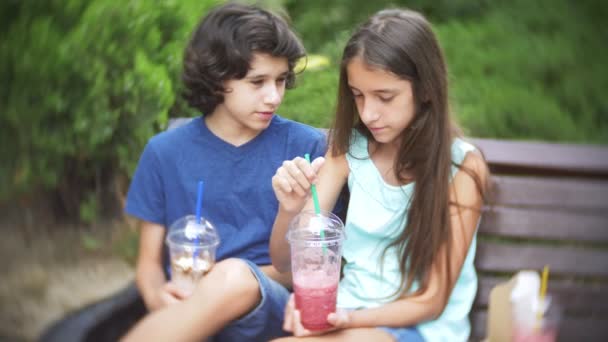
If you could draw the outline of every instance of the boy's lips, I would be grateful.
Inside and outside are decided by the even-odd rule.
[[[256,114],[262,118],[265,119],[271,119],[273,117],[274,113],[273,111],[268,111],[270,112],[257,112]]]

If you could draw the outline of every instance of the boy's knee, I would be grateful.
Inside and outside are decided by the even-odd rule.
[[[260,287],[257,279],[252,272],[248,264],[242,260],[234,258],[230,258],[217,263],[209,273],[210,279],[215,278],[219,281],[218,285],[224,294],[233,295],[239,295],[260,296]]]

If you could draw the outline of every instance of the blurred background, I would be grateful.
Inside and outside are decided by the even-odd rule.
[[[108,294],[132,280],[132,267],[136,251],[137,233],[133,224],[121,213],[130,176],[149,137],[166,128],[169,118],[199,115],[182,101],[180,77],[182,52],[195,25],[208,9],[222,1],[200,0],[3,0],[0,4],[0,148],[2,159],[0,166],[0,224],[5,237],[0,240],[1,272],[5,278],[0,286],[0,339],[33,340],[45,325],[74,308]],[[287,93],[279,114],[318,127],[329,127],[333,113],[341,51],[352,29],[375,11],[388,6],[403,6],[422,11],[432,23],[445,53],[449,70],[451,103],[454,116],[469,136],[494,138],[592,144],[608,144],[608,70],[608,27],[603,23],[608,15],[608,3],[600,0],[509,0],[421,0],[399,1],[375,0],[264,0],[256,3],[289,17],[310,55],[308,68],[298,77],[297,87]]]

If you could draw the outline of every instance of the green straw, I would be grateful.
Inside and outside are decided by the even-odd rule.
[[[313,183],[311,186],[311,190],[314,204],[315,212],[318,215],[320,215],[320,207],[316,187]],[[305,158],[308,163],[310,163],[310,156],[307,152],[305,155]]]
[[[321,213],[316,186],[312,183],[311,188],[312,196],[316,215],[320,217]],[[325,234],[323,229],[321,229],[320,232],[321,240],[325,240]],[[310,163],[310,155],[306,152],[305,157],[305,158],[308,163]],[[326,247],[327,246],[323,245],[323,249],[324,255],[326,252]]]

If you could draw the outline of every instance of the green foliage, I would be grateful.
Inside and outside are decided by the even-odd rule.
[[[2,88],[0,99],[4,113],[0,119],[2,146],[10,146],[2,155],[8,162],[0,171],[11,186],[2,188],[0,198],[39,187],[55,188],[73,198],[76,206],[83,202],[84,208],[65,208],[90,218],[93,201],[87,193],[94,187],[103,187],[115,173],[131,173],[146,140],[166,125],[170,108],[179,106],[181,56],[193,27],[199,18],[215,1],[150,0],[117,2],[109,0],[79,1],[58,0],[42,2],[32,0],[2,5],[15,14],[6,25],[8,32],[0,43],[0,54],[3,66],[0,74],[11,86]],[[67,199],[64,205],[71,206]]]
[[[146,140],[165,127],[169,116],[189,116],[195,114],[182,100],[180,76],[182,53],[193,27],[205,12],[220,0],[126,0],[120,3],[112,0],[5,0],[0,3],[0,76],[4,80],[0,90],[0,151],[3,161],[0,165],[0,201],[44,188],[55,191],[68,214],[89,222],[96,220],[104,206],[103,194],[112,190],[112,177],[131,174]],[[470,135],[484,137],[608,143],[608,101],[603,93],[608,87],[608,73],[604,65],[608,57],[608,26],[602,24],[608,14],[608,4],[595,0],[582,0],[575,3],[566,0],[510,1],[469,0],[377,0],[337,0],[329,2],[321,0],[251,0],[275,11],[288,13],[309,52],[326,56],[330,65],[305,70],[298,78],[296,88],[288,91],[280,111],[285,116],[316,126],[328,127],[333,119],[339,66],[342,49],[352,30],[374,12],[384,7],[399,6],[420,10],[431,20],[445,52],[450,72],[451,103],[456,117]]]
[[[608,13],[607,4],[589,0],[573,4],[565,0],[556,0],[492,2],[480,0],[436,1],[379,1],[373,2],[338,0],[328,5],[322,0],[301,1],[286,1],[297,28],[310,52],[327,54],[333,62],[333,66],[322,71],[305,72],[300,79],[299,88],[288,93],[282,112],[293,118],[307,120],[311,123],[328,122],[325,118],[335,105],[336,88],[337,70],[341,51],[353,27],[377,10],[393,5],[420,10],[430,19],[444,49],[450,72],[451,101],[456,118],[470,135],[482,137],[599,143],[608,143],[608,102],[603,94],[608,84],[608,72],[604,65],[608,55],[605,44],[608,39],[608,28],[601,24]]]
[[[309,0],[305,1],[291,0],[286,0],[284,4],[293,18],[293,26],[302,36],[306,47],[311,51],[318,52],[326,43],[333,42],[336,37],[352,31],[372,14],[382,9],[398,7],[414,9],[423,13],[435,22],[456,18],[462,19],[479,16],[486,10],[491,2],[487,0],[437,0],[433,1],[421,0],[377,0],[373,1],[355,0],[334,0],[330,2],[323,0]]]
[[[124,229],[120,229],[119,233],[112,243],[111,249],[114,254],[119,256],[133,266],[136,264],[139,241],[140,236],[137,229],[132,228],[124,227]]]
[[[86,250],[90,252],[96,251],[100,249],[102,244],[100,240],[89,234],[86,234],[82,236],[81,241],[82,247]]]
[[[80,203],[79,208],[79,216],[81,220],[87,223],[93,223],[98,217],[99,209],[99,202],[97,197],[94,192],[90,192],[86,194],[86,199]]]
[[[338,71],[333,65],[319,70],[308,70],[303,73],[298,80],[298,84],[296,88],[287,92],[284,102],[281,107],[280,112],[294,120],[306,123],[316,127],[329,127],[332,123],[336,97],[336,91],[334,90],[338,81]]]
[[[591,23],[586,20],[588,13],[584,7],[563,1],[545,1],[529,2],[519,1],[493,10],[481,19],[469,22],[452,21],[438,27],[439,35],[450,65],[453,96],[457,116],[472,135],[487,137],[604,143],[608,142],[606,119],[608,115],[608,103],[602,94],[608,81],[608,74],[603,64],[608,58],[608,51],[603,47],[608,31],[596,32]]]
[[[297,121],[303,122],[316,127],[329,127],[332,123],[335,109],[340,60],[342,49],[348,38],[348,32],[344,31],[334,37],[333,41],[325,43],[318,53],[328,58],[330,65],[317,68],[306,68],[302,74],[297,77],[296,87],[294,89],[287,91],[283,103],[280,108],[280,112],[285,116]]]

